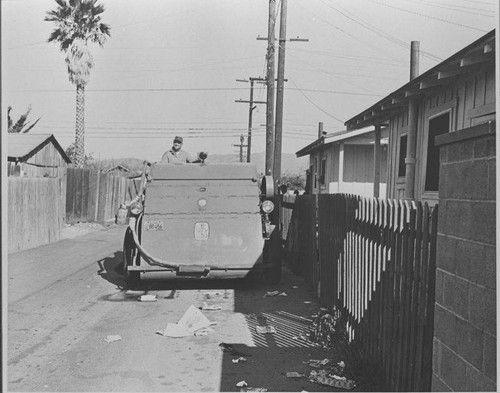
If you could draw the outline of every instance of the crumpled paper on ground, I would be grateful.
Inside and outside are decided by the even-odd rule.
[[[156,333],[173,338],[192,336],[199,332],[199,335],[206,335],[211,331],[210,326],[217,323],[209,321],[201,311],[192,305],[191,305],[180,320],[176,324],[172,323],[168,323],[164,331],[159,331]]]
[[[348,380],[344,377],[340,377],[333,374],[329,374],[326,370],[322,370],[316,371],[317,370],[312,370],[309,376],[309,380],[312,382],[316,382],[321,384],[330,386],[341,389],[345,389],[349,390],[353,389],[356,385],[355,381],[351,380]]]
[[[105,339],[105,341],[109,343],[122,340],[122,337],[119,335],[108,335]]]

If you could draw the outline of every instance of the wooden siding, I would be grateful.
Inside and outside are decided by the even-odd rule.
[[[424,194],[425,168],[427,157],[427,140],[429,120],[434,116],[450,110],[450,128],[452,132],[491,120],[495,117],[495,77],[494,66],[480,68],[474,73],[458,78],[454,84],[431,93],[419,102],[419,108],[417,132],[417,160],[415,178],[415,199],[430,203],[432,206],[437,200],[437,194]],[[399,198],[404,190],[404,178],[398,178],[399,149],[400,137],[408,132],[408,114],[406,110],[390,118],[389,124],[389,151],[388,164],[389,168],[388,175],[388,188],[387,197],[392,198]]]
[[[57,178],[36,178],[8,177],[8,184],[8,252],[14,252],[35,247],[59,240],[63,221],[62,213],[65,201],[62,196],[61,181]]]
[[[68,168],[66,182],[67,186],[66,199],[66,223],[87,222],[95,222],[104,223],[114,221],[120,205],[132,200],[137,194],[137,183],[121,176],[116,176],[100,171],[78,168]]]

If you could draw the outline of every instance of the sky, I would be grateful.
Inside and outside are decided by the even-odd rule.
[[[267,41],[256,38],[268,36],[268,0],[99,0],[106,7],[101,19],[111,27],[111,36],[103,46],[90,44],[95,63],[85,94],[85,149],[97,159],[131,157],[156,161],[170,148],[175,135],[184,136],[184,149],[190,152],[206,151],[210,154],[239,154],[240,135],[247,136],[248,104],[234,101],[249,99],[250,83],[237,81],[255,77],[265,77]],[[409,81],[410,41],[420,41],[420,73],[424,72],[498,26],[497,5],[496,0],[289,0],[287,10],[287,38],[304,38],[309,42],[286,41],[285,79],[282,151],[293,154],[317,139],[319,121],[328,133],[345,130],[343,123]],[[6,119],[8,106],[12,106],[12,116],[15,120],[31,105],[30,120],[41,119],[31,133],[53,134],[64,149],[74,141],[75,119],[75,86],[69,82],[63,54],[57,44],[46,42],[55,25],[44,21],[46,12],[57,7],[54,0],[1,0],[2,116]],[[265,105],[257,104],[253,114],[252,152],[265,152]],[[265,85],[255,84],[254,100],[266,101]],[[280,32],[277,21],[275,37]],[[282,4],[277,0],[277,11]]]

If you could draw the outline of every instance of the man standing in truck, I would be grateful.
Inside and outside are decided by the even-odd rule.
[[[191,163],[197,161],[190,154],[182,149],[183,142],[183,138],[179,136],[175,136],[172,148],[163,154],[161,161],[163,163]]]

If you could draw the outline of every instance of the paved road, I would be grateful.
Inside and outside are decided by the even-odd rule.
[[[311,369],[302,362],[336,355],[319,348],[313,348],[306,342],[296,338],[307,327],[307,320],[318,308],[308,287],[300,278],[287,272],[278,287],[241,280],[148,282],[139,290],[126,290],[120,270],[123,227],[115,227],[38,248],[9,255],[8,342],[8,391],[239,391],[235,384],[245,379],[249,386],[265,388],[271,391],[326,391],[332,389],[303,379],[291,379],[284,376],[287,371],[305,372]],[[156,332],[179,320],[190,305],[201,306],[203,302],[222,305],[221,311],[203,311],[211,321],[217,322],[212,333],[200,337],[172,338],[161,336]],[[232,363],[238,356],[221,350],[219,343],[231,344],[247,358],[245,363]],[[276,328],[277,334],[258,334],[254,328],[265,319]],[[136,300],[143,294],[156,294],[158,301],[147,303]],[[288,296],[264,297],[265,293],[272,290],[284,291]],[[121,341],[108,343],[104,339],[110,335],[121,335]]]

